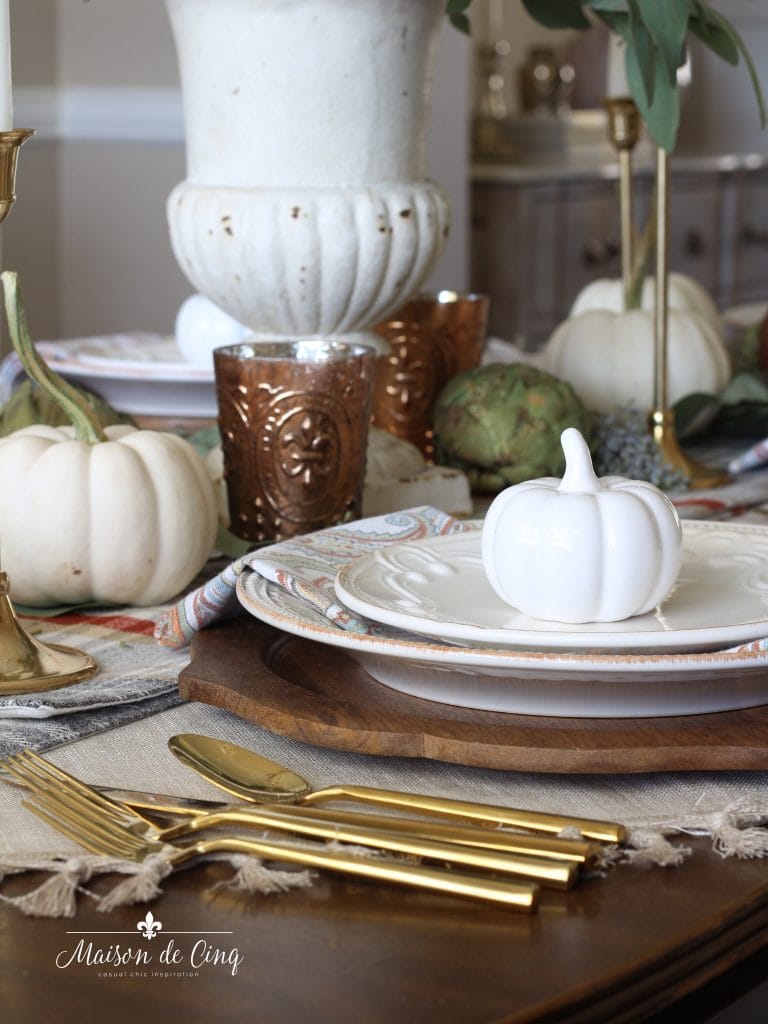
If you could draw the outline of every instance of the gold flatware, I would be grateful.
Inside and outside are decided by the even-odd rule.
[[[234,806],[222,811],[196,817],[162,829],[135,811],[120,808],[126,820],[132,822],[136,831],[159,842],[173,842],[199,832],[225,825],[239,824],[271,830],[287,831],[310,837],[372,847],[376,849],[434,860],[449,865],[522,877],[546,886],[561,889],[569,888],[576,880],[578,868],[575,863],[503,853],[402,835],[383,829],[358,825],[350,826],[317,817],[312,808],[291,808],[289,815],[274,809]],[[118,806],[92,790],[79,780],[31,752],[25,752],[6,760],[6,766],[38,799],[55,800],[74,814],[92,809]]]
[[[510,832],[478,826],[439,822],[422,818],[410,818],[359,811],[329,810],[314,806],[310,809],[315,819],[346,825],[361,825],[409,835],[514,854],[574,862],[581,865],[589,865],[599,857],[601,847],[597,842],[562,838],[519,832]],[[192,798],[137,790],[117,789],[91,784],[90,788],[116,802],[127,805],[138,812],[147,811],[162,817],[196,817],[204,814],[242,809],[242,805],[213,800]],[[299,815],[306,809],[289,804],[279,804],[281,813],[288,816]],[[19,787],[24,785],[19,779],[5,772],[0,761],[0,778]],[[248,802],[258,803],[252,796]]]
[[[22,805],[90,852],[141,862],[150,856],[160,856],[173,866],[213,852],[234,852],[255,855],[268,860],[302,865],[480,900],[527,912],[536,909],[539,890],[537,884],[496,879],[376,857],[370,858],[348,851],[225,835],[178,846],[161,837],[162,832],[128,809],[109,800],[72,776],[56,768],[48,775],[50,764],[32,756],[40,782],[25,783],[31,793]]]
[[[216,786],[240,798],[270,802],[311,804],[331,800],[359,801],[398,808],[421,814],[430,814],[472,821],[487,826],[504,825],[522,829],[556,834],[566,828],[577,828],[584,837],[610,843],[620,843],[626,839],[626,829],[621,824],[536,811],[530,811],[368,787],[338,785],[313,791],[306,780],[289,769],[242,747],[217,739],[195,734],[179,734],[168,740],[169,749],[180,760]]]

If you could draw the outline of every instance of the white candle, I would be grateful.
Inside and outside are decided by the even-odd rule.
[[[621,97],[631,95],[627,82],[625,66],[626,58],[626,47],[621,38],[612,33],[609,36],[607,58],[606,97]]]
[[[0,131],[6,131],[11,130],[13,125],[12,106],[11,48],[10,43],[10,25],[9,0],[0,0]]]

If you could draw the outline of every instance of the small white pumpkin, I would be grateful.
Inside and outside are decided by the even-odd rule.
[[[73,429],[32,425],[0,440],[0,554],[16,601],[33,607],[92,602],[141,605],[156,605],[177,595],[194,578],[211,553],[217,526],[215,489],[201,458],[188,442],[176,435],[117,426],[104,428],[108,440],[95,444],[73,440]]]
[[[651,409],[654,401],[654,317],[652,311],[634,310],[623,313],[592,309],[567,319],[557,327],[542,350],[541,364],[544,369],[569,383],[586,407],[596,412],[606,413],[627,408]],[[706,317],[687,311],[669,309],[668,316],[667,358],[668,367],[667,396],[669,406],[693,392],[717,394],[725,387],[731,377],[731,363],[719,329]]]
[[[530,617],[571,623],[619,621],[652,610],[668,595],[678,576],[681,561],[682,531],[677,511],[667,497],[651,483],[618,477],[596,478],[586,442],[578,430],[568,427],[560,437],[567,464],[563,478],[540,478],[509,487],[494,498],[483,523],[481,541],[483,568],[490,584],[501,599]]]
[[[121,426],[101,428],[80,394],[43,364],[29,338],[15,274],[2,273],[11,337],[27,372],[58,400],[72,418],[73,427],[30,426],[0,439],[0,562],[10,578],[13,599],[32,606],[94,602],[153,605],[174,597],[190,583],[210,555],[218,524],[214,485],[202,459],[189,442],[176,435]]]
[[[696,313],[710,320],[718,329],[722,331],[722,320],[714,300],[703,286],[690,276],[671,271],[668,276],[668,308]],[[576,297],[568,316],[572,317],[592,309],[602,309],[617,313],[624,312],[624,286],[622,279],[604,278],[589,282]],[[653,311],[655,302],[655,280],[653,276],[646,276],[643,283],[639,307],[647,311]]]

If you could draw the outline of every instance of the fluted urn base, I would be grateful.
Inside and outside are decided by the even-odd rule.
[[[431,182],[387,184],[356,188],[276,189],[200,185],[184,181],[173,190],[167,203],[172,247],[180,266],[197,289],[253,331],[273,337],[346,336],[382,321],[417,290],[442,251],[449,230],[450,208],[444,190]]]

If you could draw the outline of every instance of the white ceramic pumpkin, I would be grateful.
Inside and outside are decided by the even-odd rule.
[[[668,308],[673,309],[684,310],[697,313],[711,321],[718,329],[722,331],[722,320],[714,300],[703,286],[690,276],[671,271],[668,275]],[[574,301],[569,314],[572,317],[592,309],[602,309],[617,313],[624,312],[624,289],[622,279],[602,278],[591,282],[583,288]],[[655,296],[655,280],[653,276],[645,276],[639,307],[648,311],[654,310]]]
[[[595,412],[605,413],[627,408],[651,409],[654,401],[654,318],[652,312],[641,310],[618,313],[605,310],[591,309],[569,318],[557,327],[541,351],[541,364],[544,369],[569,383],[584,404]],[[707,318],[693,312],[670,309],[668,313],[667,360],[668,364],[667,397],[669,406],[694,391],[717,395],[728,383],[731,373],[730,360],[719,329]]]
[[[48,367],[31,342],[16,274],[5,270],[1,276],[11,340],[27,374],[60,405],[72,422],[72,427],[30,426],[0,439],[0,562],[9,577],[14,601],[36,607],[84,602],[151,605],[173,598],[190,583],[210,555],[217,529],[216,491],[203,460],[189,442],[177,435],[119,426],[103,427],[84,395]]]
[[[665,599],[677,579],[681,564],[682,532],[677,512],[667,497],[651,483],[618,477],[597,478],[593,470],[588,446],[578,430],[568,427],[560,437],[567,463],[563,478],[540,478],[509,487],[498,495],[489,508],[482,527],[481,546],[484,571],[493,589],[504,601],[532,618],[573,623],[618,621],[650,611]]]
[[[42,426],[27,427],[0,440],[0,555],[16,602],[32,606],[94,602],[141,605],[159,604],[177,595],[190,583],[210,555],[218,526],[215,488],[201,457],[187,441],[173,434],[117,426],[104,429],[108,440],[93,444],[73,439],[73,429]]]

